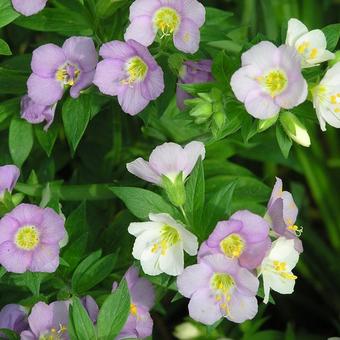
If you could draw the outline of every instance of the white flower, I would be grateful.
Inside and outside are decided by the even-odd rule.
[[[295,47],[298,52],[302,58],[302,67],[305,68],[316,66],[322,62],[332,59],[335,57],[333,53],[327,50],[327,43],[325,35],[321,30],[317,29],[310,31],[308,29],[303,23],[296,19],[293,18],[289,20],[286,40],[286,44],[290,46]]]
[[[169,214],[149,214],[150,222],[131,223],[127,231],[136,237],[133,249],[133,256],[140,261],[144,272],[149,275],[157,275],[163,272],[170,275],[176,276],[182,273],[184,269],[184,254],[183,250],[192,256],[197,255],[198,244],[197,237],[190,232],[181,224],[177,222]]]
[[[319,85],[315,86],[312,90],[313,98],[313,104],[317,114],[318,119],[320,124],[321,130],[326,131],[326,122],[333,127],[340,128],[340,61],[331,68],[327,71],[324,77],[321,81]]]
[[[263,261],[259,269],[259,275],[262,275],[264,287],[264,303],[268,303],[270,290],[271,289],[281,294],[290,294],[294,292],[295,280],[298,278],[292,273],[292,269],[297,265],[299,254],[294,247],[294,240],[281,237],[272,243],[272,246],[268,254]]]

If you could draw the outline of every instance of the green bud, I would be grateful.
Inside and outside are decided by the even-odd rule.
[[[335,65],[336,63],[340,62],[340,51],[336,51],[338,52],[335,52],[335,58],[329,61],[328,62],[329,67],[331,67]]]
[[[212,101],[212,99],[209,93],[198,93],[198,96],[207,102],[211,103]]]
[[[214,113],[213,118],[214,123],[218,130],[222,129],[224,127],[226,119],[225,113],[223,111],[219,111]]]
[[[288,111],[284,111],[280,116],[280,121],[284,129],[288,136],[294,140],[297,143],[305,147],[309,147],[311,143],[309,135],[306,128],[305,127],[297,117],[292,113]]]
[[[201,103],[195,106],[190,112],[190,116],[194,117],[202,123],[209,119],[211,116],[213,112],[212,109],[212,104],[211,104],[207,102],[201,102]]]
[[[164,188],[171,203],[178,207],[183,206],[185,202],[186,198],[186,194],[185,189],[183,178],[183,174],[181,171],[174,180],[173,182],[169,177],[165,176],[162,177],[162,187]]]
[[[199,98],[195,98],[191,99],[186,99],[184,102],[185,105],[188,106],[193,107],[200,104],[205,102],[205,101]]]
[[[258,120],[258,132],[263,132],[268,129],[275,124],[279,116],[280,115],[277,115],[273,117],[268,119],[262,120]]]

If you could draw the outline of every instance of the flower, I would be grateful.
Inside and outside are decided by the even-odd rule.
[[[59,264],[59,251],[60,249],[59,242],[63,240],[66,233],[63,218],[49,208],[41,208],[37,206],[29,204],[20,204],[14,209],[0,220],[0,262],[9,272],[22,273],[28,270],[35,272],[54,272],[57,268]]]
[[[211,325],[217,321],[222,317],[225,317],[231,321],[241,323],[254,317],[257,313],[258,308],[257,301],[255,296],[258,290],[259,282],[257,278],[248,270],[239,266],[236,260],[226,257],[221,254],[215,254],[204,257],[198,264],[187,267],[184,271],[177,279],[177,283],[178,291],[185,297],[190,298],[189,307],[189,314],[191,318],[204,324]]]
[[[92,39],[85,37],[71,37],[65,41],[62,47],[52,44],[46,44],[41,46],[33,51],[31,66],[33,72],[29,78],[27,84],[29,97],[36,103],[45,106],[49,106],[54,104],[62,98],[65,87],[71,87],[70,94],[73,98],[77,98],[81,90],[92,84],[92,82],[98,58],[96,50]]]
[[[317,29],[310,31],[308,29],[302,22],[294,18],[293,18],[288,21],[288,27],[286,39],[286,44],[290,46],[295,48],[301,57],[302,67],[305,68],[316,66],[320,63],[334,58],[334,54],[326,49],[327,45],[327,41],[325,35],[321,30]]]
[[[181,173],[184,181],[191,172],[200,156],[203,160],[205,157],[205,148],[203,143],[195,141],[188,143],[183,149],[180,145],[173,143],[165,143],[155,148],[152,152],[149,158],[149,161],[139,158],[132,162],[127,164],[127,170],[136,176],[147,181],[158,185],[162,185],[162,176],[165,176],[174,183],[178,175]]]
[[[27,318],[27,314],[23,306],[16,304],[8,304],[1,309],[0,314],[0,329],[4,329],[3,328],[12,330],[18,333],[22,332],[23,330],[27,329],[28,325]],[[3,336],[0,331],[0,337]]]
[[[56,108],[56,103],[53,105],[41,105],[36,103],[26,94],[21,100],[21,118],[25,119],[28,122],[32,124],[38,124],[46,120],[46,124],[44,128],[46,130],[49,128],[53,121]]]
[[[151,283],[144,278],[140,278],[138,269],[132,265],[124,276],[127,282],[131,301],[130,309],[130,313],[125,325],[116,340],[130,338],[145,338],[152,335],[153,321],[149,313],[155,302],[155,292]],[[114,282],[113,292],[117,286]]]
[[[301,63],[300,58],[296,50],[289,46],[285,45],[278,47],[267,41],[262,41],[245,52],[242,56],[242,67],[234,73],[231,79],[231,87],[237,99],[244,103],[247,112],[256,118],[263,119],[267,119],[273,117],[278,114],[281,108],[290,109],[300,104],[306,100],[307,96],[307,84],[301,73]]]
[[[276,182],[273,189],[267,208],[267,212],[266,216],[269,220],[272,228],[276,236],[283,236],[288,239],[293,239],[294,241],[296,250],[301,253],[303,250],[302,241],[297,237],[301,235],[303,229],[295,225],[298,213],[298,209],[290,192],[284,191],[282,189],[283,184],[281,178],[276,178]]]
[[[295,281],[298,278],[292,273],[292,269],[297,265],[299,254],[294,247],[294,240],[281,237],[272,243],[272,247],[268,255],[266,256],[258,270],[259,274],[263,276],[264,292],[264,303],[268,303],[270,290],[271,289],[281,294],[290,294],[294,291]]]
[[[260,265],[266,253],[270,248],[271,242],[268,235],[269,231],[269,224],[261,217],[246,210],[239,211],[232,215],[228,221],[223,221],[219,222],[207,241],[201,245],[198,255],[199,259],[207,255],[219,253],[223,254],[231,259],[238,259],[239,265],[248,269],[254,269]]]
[[[3,165],[5,166],[0,166],[0,199],[2,198],[6,190],[9,192],[13,192],[12,191],[15,186],[20,175],[20,171],[19,168],[14,165]]]
[[[319,84],[312,89],[313,99],[313,105],[316,111],[320,126],[322,131],[326,131],[326,123],[336,128],[340,128],[340,61],[328,70],[323,78]]]
[[[131,115],[135,115],[142,111],[151,101],[159,97],[164,90],[164,85],[163,72],[155,60],[146,47],[133,40],[129,40],[126,42],[114,41],[104,44],[100,49],[99,54],[105,59],[98,63],[94,79],[94,83],[102,93],[113,96],[118,96],[118,101],[124,112]]]
[[[135,0],[130,9],[130,23],[125,34],[125,40],[133,39],[146,46],[151,45],[155,39],[157,32],[160,32],[162,38],[173,35],[174,44],[177,49],[187,53],[196,53],[199,47],[200,37],[200,27],[205,23],[205,9],[203,5],[196,0]]]
[[[68,317],[69,301],[55,301],[48,305],[44,302],[40,302],[36,303],[33,307],[30,315],[28,318],[29,326],[29,330],[23,331],[20,336],[20,340],[38,340],[49,339],[68,340],[69,338],[67,330],[68,321]]]
[[[211,72],[212,62],[211,60],[203,60],[196,62],[192,61],[188,61],[184,62],[180,71],[179,76],[179,84],[185,84],[204,83],[213,81],[213,77]],[[181,89],[178,84],[176,93],[177,105],[183,111],[185,107],[184,100],[188,99],[193,97]]]
[[[89,295],[86,296],[82,298],[81,297],[81,302],[84,307],[86,310],[90,318],[94,324],[96,323],[99,312],[99,309],[97,304],[95,300]]]
[[[128,228],[128,232],[136,237],[132,254],[136,259],[140,260],[144,272],[149,275],[157,275],[163,272],[170,275],[176,276],[183,272],[184,264],[184,255],[183,250],[192,256],[197,255],[198,242],[197,237],[187,230],[183,225],[175,221],[169,214],[149,214],[150,222],[131,223]]]
[[[12,4],[15,10],[21,14],[25,16],[30,16],[39,12],[44,9],[45,5],[46,7],[47,0],[31,0],[27,1],[19,0],[12,0]]]

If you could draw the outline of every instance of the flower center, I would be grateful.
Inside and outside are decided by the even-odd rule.
[[[298,237],[300,237],[302,235],[303,231],[303,227],[300,227],[296,225],[289,225],[287,228],[288,230],[292,232]]]
[[[51,328],[51,330],[49,332],[44,334],[39,337],[39,340],[62,340],[66,339],[65,332],[66,334],[67,329],[65,325],[60,324],[58,330],[54,328]]]
[[[235,282],[232,276],[228,274],[224,273],[215,273],[212,277],[210,283],[210,285],[212,289],[215,293],[215,298],[216,302],[219,302],[221,310],[222,309],[228,316],[230,313],[229,307],[228,305],[231,298],[231,293],[232,295],[231,289],[235,286]]]
[[[172,34],[176,31],[179,26],[180,22],[181,21],[180,16],[177,11],[176,12],[173,8],[167,7],[161,7],[155,14],[153,19],[155,27],[162,32],[162,39],[164,36],[168,36]]]
[[[138,313],[137,306],[135,304],[131,303],[130,306],[130,311],[131,315],[136,316],[137,316],[137,311]]]
[[[274,97],[280,94],[286,89],[288,81],[287,77],[284,71],[277,69],[276,70],[272,70],[265,75],[266,76],[261,76],[257,78],[258,82],[260,83],[267,93],[269,93],[271,97]]]
[[[15,235],[15,243],[18,248],[29,251],[35,249],[39,243],[40,239],[39,235],[39,231],[37,229],[34,225],[25,225],[19,229]]]
[[[220,242],[220,248],[223,253],[228,257],[233,258],[239,258],[242,254],[244,250],[245,246],[245,243],[241,236],[237,234],[230,234]]]
[[[161,230],[161,236],[160,241],[154,244],[151,250],[154,253],[160,250],[161,251],[161,255],[166,255],[168,249],[173,246],[181,240],[181,238],[179,232],[173,227],[168,225],[164,225]]]
[[[310,42],[305,41],[297,46],[296,47],[296,48],[299,54],[303,56],[306,59],[314,59],[318,56],[319,50],[316,48],[311,48],[310,46]]]
[[[282,277],[289,280],[296,280],[297,278],[297,276],[296,276],[290,272],[287,271],[287,266],[286,262],[282,262],[275,260],[274,259],[273,264],[274,270]]]
[[[80,74],[80,70],[77,65],[73,64],[67,62],[57,70],[56,75],[56,79],[62,83],[64,85],[72,86],[76,84],[79,79]]]
[[[138,81],[143,81],[145,78],[148,72],[148,67],[146,63],[140,57],[136,56],[132,58],[126,63],[126,71],[128,75],[128,77],[120,82],[123,84],[128,84],[126,85],[132,84]]]
[[[335,93],[337,94],[332,94],[330,97],[330,102],[332,106],[334,112],[336,113],[340,113],[340,93]]]

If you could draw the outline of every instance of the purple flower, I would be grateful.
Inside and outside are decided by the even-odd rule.
[[[307,96],[307,84],[301,73],[301,60],[296,50],[290,46],[284,45],[277,47],[269,41],[263,41],[251,48],[242,55],[242,66],[239,70],[235,72],[231,79],[231,86],[237,99],[244,103],[246,109],[253,117],[261,119],[267,119],[273,117],[278,114],[281,108],[290,109],[300,104],[306,100]]]
[[[177,49],[187,53],[196,53],[199,47],[200,37],[200,27],[205,23],[205,9],[203,5],[196,0],[137,0],[130,6],[130,24],[125,34],[125,40],[133,39],[146,46],[151,45],[155,39],[157,32],[160,32],[161,38],[173,35],[174,44]]]
[[[301,235],[303,229],[295,225],[298,213],[298,209],[295,203],[291,193],[286,191],[282,191],[282,181],[280,178],[276,178],[276,182],[273,189],[267,208],[267,215],[270,219],[271,225],[273,230],[277,236],[283,236],[288,239],[294,239],[295,248],[299,253],[303,252],[303,248],[301,240],[297,237]]]
[[[59,242],[64,239],[66,232],[64,226],[64,219],[50,208],[41,208],[37,206],[29,204],[21,204],[14,209],[0,220],[0,262],[9,272],[22,273],[28,270],[34,272],[54,272],[57,268],[59,264],[59,251],[60,249]]]
[[[91,296],[87,295],[81,299],[81,302],[86,310],[91,319],[94,324],[96,323],[99,311],[99,310],[98,306],[96,302]]]
[[[23,0],[12,0],[12,4],[15,10],[25,16],[30,16],[39,12],[46,6],[47,0],[27,0],[29,1]]]
[[[2,198],[6,190],[10,192],[12,192],[12,191],[15,186],[20,175],[20,170],[14,165],[3,165],[5,166],[0,166],[0,199]]]
[[[68,340],[69,338],[67,331],[69,302],[67,301],[57,301],[48,305],[44,302],[40,302],[36,303],[33,307],[30,315],[28,319],[29,325],[30,330],[23,331],[20,336],[20,340],[32,340],[49,339]]]
[[[98,63],[93,83],[98,86],[102,93],[113,96],[118,96],[118,100],[124,112],[131,115],[135,115],[142,111],[148,104],[152,100],[158,98],[164,90],[164,85],[163,72],[146,47],[133,40],[129,40],[126,42],[114,41],[104,44],[100,49],[99,54],[105,59]]]
[[[174,181],[178,175],[182,172],[183,180],[191,173],[199,157],[203,159],[205,158],[205,148],[203,143],[195,141],[188,143],[183,149],[180,145],[173,143],[165,143],[155,148],[150,155],[148,162],[141,158],[139,158],[132,162],[127,164],[127,170],[131,173],[138,177],[154,184],[161,185],[162,181],[162,176],[165,176]]]
[[[125,325],[116,340],[128,338],[144,338],[152,335],[153,321],[149,313],[155,302],[155,293],[152,284],[144,278],[140,278],[138,269],[132,265],[126,273],[124,277],[126,279],[131,299],[130,314]],[[116,282],[113,285],[113,292],[117,287]]]
[[[260,265],[267,251],[270,249],[271,243],[269,236],[269,224],[261,217],[246,210],[239,211],[232,215],[228,221],[223,221],[218,223],[215,229],[209,237],[207,241],[202,244],[198,254],[199,260],[206,255],[220,253],[232,259],[238,259],[239,265],[248,269],[254,269]]]
[[[241,323],[254,317],[257,313],[258,308],[256,296],[259,284],[258,279],[248,270],[239,266],[236,261],[228,258],[220,254],[205,256],[199,264],[194,265],[187,267],[181,275],[177,279],[177,283],[178,291],[185,297],[190,298],[189,307],[189,316],[195,320],[208,325],[212,325],[222,317],[225,317],[231,321]]]
[[[197,62],[192,61],[188,61],[184,62],[179,76],[179,84],[185,84],[204,83],[213,81],[214,79],[211,72],[212,62],[211,60],[202,60]],[[177,106],[183,111],[185,107],[184,102],[187,98],[188,99],[193,97],[187,93],[180,88],[180,86],[177,86],[176,96],[177,102]]]
[[[32,124],[38,124],[46,120],[46,124],[44,128],[46,130],[49,128],[53,121],[56,108],[56,104],[52,105],[41,105],[36,103],[26,94],[21,101],[21,118],[25,119],[28,122]]]
[[[16,304],[8,304],[1,309],[0,314],[0,329],[3,328],[12,330],[18,333],[19,333],[28,328],[27,315],[23,306]],[[0,336],[1,338],[1,334],[0,332]]]
[[[46,106],[52,105],[62,98],[65,87],[71,86],[70,95],[74,98],[78,97],[81,90],[91,85],[94,75],[95,69],[98,59],[97,53],[92,39],[85,37],[71,37],[65,41],[62,47],[52,44],[46,44],[34,50],[32,58],[31,67],[33,72],[28,80],[28,95],[35,103]]]

